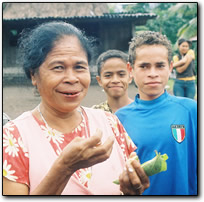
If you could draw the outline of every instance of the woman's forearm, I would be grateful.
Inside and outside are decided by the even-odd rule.
[[[178,64],[173,64],[173,65],[176,69],[177,72],[181,73],[185,71],[188,67],[192,61],[193,59],[190,55],[186,55],[185,57],[185,60],[183,60],[184,58],[182,60],[184,61],[180,62],[184,64],[176,67],[174,66],[179,64],[178,63],[181,61],[180,59],[177,63]],[[182,62],[185,61],[185,63]]]
[[[182,65],[176,68],[177,72],[181,73],[185,71],[188,67],[190,64],[192,60],[192,57],[191,57],[187,55],[186,58],[186,62]]]
[[[178,61],[173,63],[173,67],[176,68],[177,68],[184,65],[187,61],[187,59],[185,56],[184,58]]]

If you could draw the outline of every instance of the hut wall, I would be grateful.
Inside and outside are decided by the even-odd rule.
[[[15,42],[12,41],[12,36],[9,28],[8,27],[4,27],[3,30],[3,67],[10,67],[17,66],[16,56],[17,48]]]
[[[105,22],[101,24],[100,38],[103,44],[103,48],[102,46],[103,51],[105,51],[109,49],[117,49],[127,52],[128,48],[128,44],[131,39],[132,33],[132,28],[129,24],[129,23],[118,22],[116,23]]]

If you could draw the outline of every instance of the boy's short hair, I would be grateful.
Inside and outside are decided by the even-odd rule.
[[[129,62],[133,68],[136,58],[136,48],[137,48],[143,45],[152,45],[156,44],[158,45],[162,45],[166,47],[168,51],[168,59],[169,63],[171,62],[172,58],[173,50],[172,52],[172,47],[171,43],[166,36],[161,34],[162,33],[150,31],[145,31],[140,34],[139,34],[132,38],[131,42],[129,44]]]
[[[103,65],[108,59],[113,58],[119,58],[125,62],[126,64],[128,61],[128,54],[125,53],[119,50],[116,50],[112,49],[114,50],[109,50],[105,52],[104,52],[100,55],[99,56],[96,62],[97,67],[98,71],[98,75],[100,76],[102,67]]]

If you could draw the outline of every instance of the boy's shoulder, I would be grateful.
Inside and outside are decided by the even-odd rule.
[[[169,98],[173,101],[180,103],[191,104],[195,105],[198,103],[194,100],[186,97],[182,97],[169,94]]]
[[[92,108],[95,109],[102,109],[104,111],[113,113],[112,112],[112,111],[109,105],[108,104],[107,100],[97,105],[93,105]]]
[[[197,110],[197,102],[194,100],[189,98],[176,96],[173,95],[169,95],[169,101],[170,101],[174,104],[178,106],[176,107],[180,107],[184,108],[189,111],[193,110]]]

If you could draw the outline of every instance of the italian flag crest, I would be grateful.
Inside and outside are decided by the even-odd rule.
[[[183,125],[171,125],[172,134],[175,140],[179,143],[181,143],[185,138],[185,126]]]

